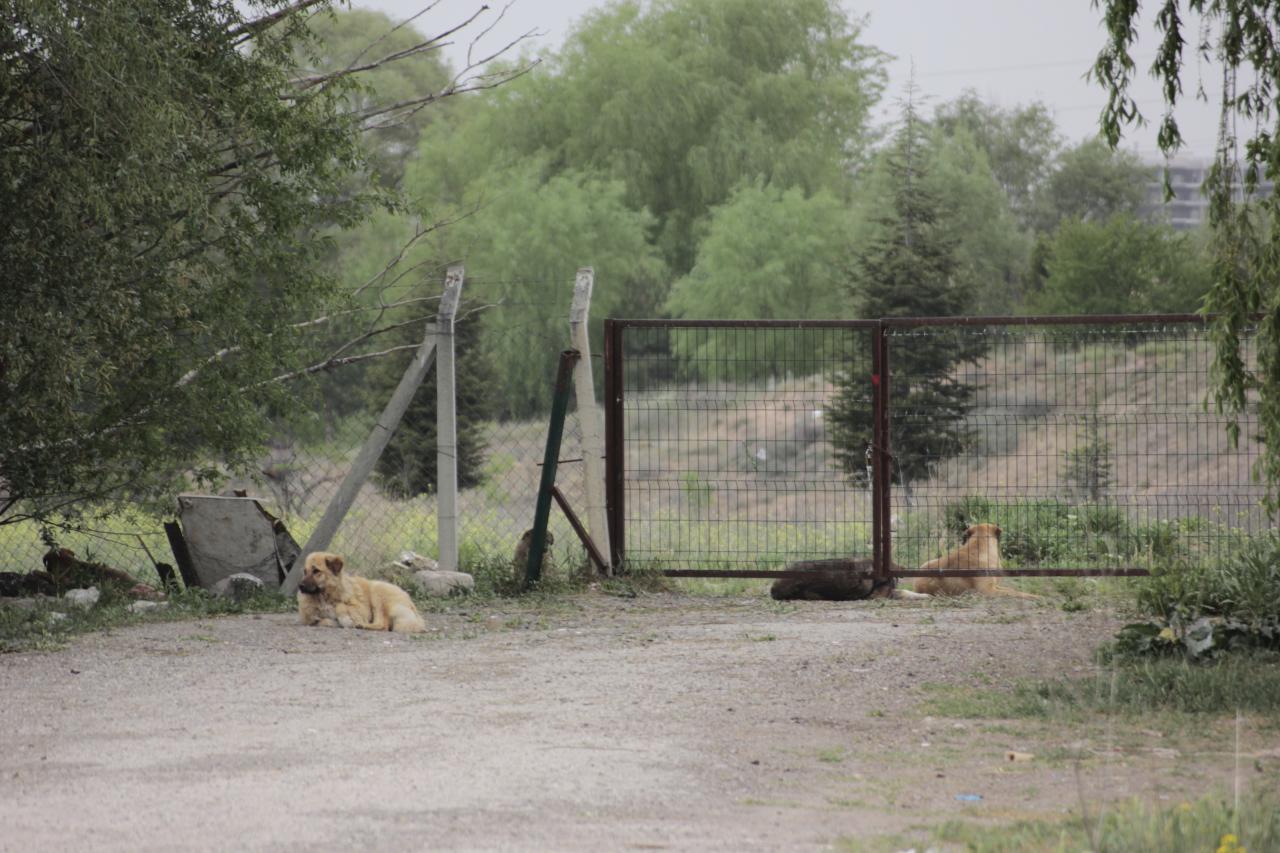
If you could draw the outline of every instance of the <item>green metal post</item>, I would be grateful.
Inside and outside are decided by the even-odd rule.
[[[542,559],[546,549],[546,537],[556,473],[570,393],[572,386],[572,371],[581,354],[575,349],[562,352],[558,370],[548,432],[540,485],[536,505],[532,536],[525,575],[525,589],[529,588],[541,580]]]

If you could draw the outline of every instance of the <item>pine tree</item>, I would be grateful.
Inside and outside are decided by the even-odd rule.
[[[1113,445],[1104,437],[1100,417],[1095,413],[1085,417],[1083,442],[1065,453],[1062,478],[1089,501],[1097,502],[1106,494],[1112,484],[1112,463]]]
[[[485,350],[480,345],[480,322],[475,316],[458,319],[455,325],[455,342],[458,488],[468,488],[482,483],[486,444],[482,423],[493,416],[494,367]],[[435,492],[437,484],[436,379],[434,368],[416,392],[400,423],[376,465],[376,479],[381,489],[390,496],[406,498]],[[370,391],[371,402],[380,405],[390,397],[404,370],[405,363],[389,364],[373,372]]]
[[[903,123],[886,158],[886,170],[892,181],[892,203],[888,213],[879,219],[880,236],[855,258],[850,287],[863,318],[957,315],[963,312],[972,295],[954,280],[956,246],[940,229],[940,204],[925,182],[929,145],[928,133],[909,98],[904,108]],[[965,420],[977,388],[954,377],[955,367],[979,359],[987,348],[980,337],[964,329],[946,330],[933,328],[919,334],[908,333],[892,337],[889,346],[891,426],[894,481],[903,484],[927,478],[937,464],[963,451],[971,439]],[[868,470],[867,449],[872,443],[873,415],[866,376],[845,371],[836,376],[837,393],[830,410],[835,455],[843,471],[855,482],[865,482]]]

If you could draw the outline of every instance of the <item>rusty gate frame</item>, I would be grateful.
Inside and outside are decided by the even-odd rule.
[[[927,570],[893,567],[891,533],[892,460],[890,387],[892,378],[890,330],[921,327],[1118,326],[1129,324],[1207,326],[1214,317],[1198,314],[1150,314],[990,316],[888,318],[873,320],[698,320],[605,318],[604,323],[604,392],[607,519],[612,549],[611,563],[621,569],[625,555],[624,359],[622,338],[627,328],[753,328],[776,329],[836,328],[872,330],[871,374],[873,418],[872,461],[872,577],[878,579],[929,576],[972,577],[995,576],[1029,577],[1106,576],[1132,577],[1149,575],[1149,570],[1141,567],[1098,568],[968,569]],[[807,576],[820,563],[822,568],[864,571],[848,559],[810,561],[805,570],[700,570],[666,569],[660,573],[669,577],[764,578]]]

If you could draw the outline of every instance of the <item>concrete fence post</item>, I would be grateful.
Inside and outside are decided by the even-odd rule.
[[[320,521],[296,557],[280,588],[281,594],[290,595],[295,593],[302,574],[305,559],[311,552],[327,550],[338,528],[393,434],[418,388],[435,361],[437,340],[436,328],[433,323],[427,323],[423,340],[389,401],[370,432],[351,467],[325,511]],[[454,272],[452,268],[446,281],[446,294]],[[461,268],[456,268],[460,290]]]
[[[574,367],[574,383],[579,421],[581,430],[586,486],[586,515],[590,535],[602,554],[611,555],[606,509],[604,432],[600,412],[594,396],[593,371],[589,338],[589,318],[594,275],[592,267],[582,267],[577,273],[570,315],[571,346],[582,355]]]
[[[455,352],[455,320],[464,280],[464,268],[459,266],[449,268],[436,322],[437,338],[436,379],[437,389],[437,502],[438,554],[439,569],[446,571],[457,571],[459,559],[457,506],[458,476]]]

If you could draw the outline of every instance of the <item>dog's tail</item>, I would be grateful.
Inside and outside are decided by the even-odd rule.
[[[401,633],[420,633],[426,631],[426,624],[422,617],[412,605],[407,603],[400,603],[392,606],[389,612],[390,630]]]
[[[890,594],[891,598],[900,600],[913,599],[928,599],[934,597],[930,595],[900,588],[894,588]]]

